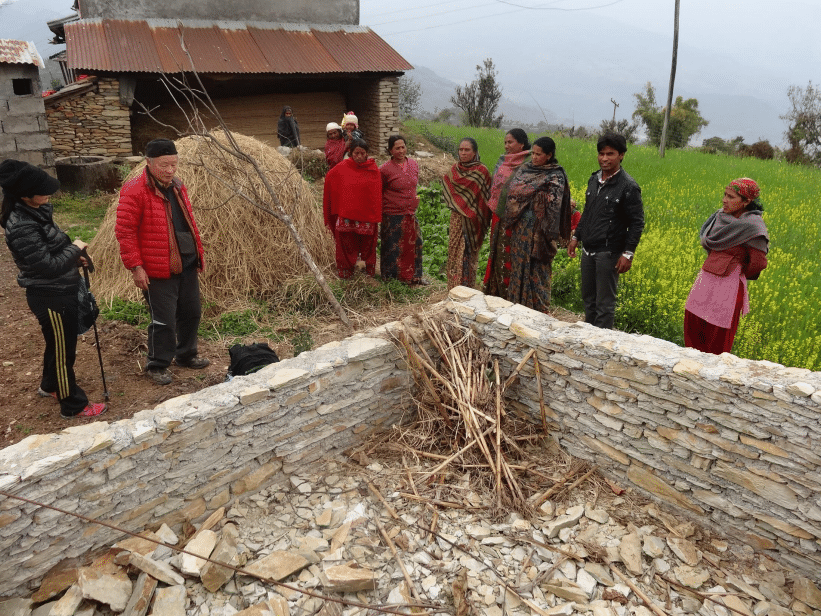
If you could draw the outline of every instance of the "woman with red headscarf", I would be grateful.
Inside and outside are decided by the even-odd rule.
[[[732,181],[725,189],[721,209],[711,215],[701,228],[700,237],[702,246],[707,250],[708,256],[692,287],[685,306],[684,331],[685,345],[709,353],[718,354],[731,351],[741,315],[750,312],[746,280],[755,280],[766,267],[769,237],[767,228],[762,218],[763,207],[759,199],[760,190],[755,181],[749,178],[741,178]]]

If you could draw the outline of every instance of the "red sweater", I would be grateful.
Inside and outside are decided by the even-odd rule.
[[[381,222],[382,182],[379,169],[373,158],[360,165],[350,158],[344,160],[328,172],[325,179],[323,201],[325,227],[334,232],[337,216],[360,222]]]
[[[170,217],[170,205],[163,195],[159,192],[148,177],[146,168],[141,175],[125,183],[120,192],[115,229],[115,234],[120,246],[121,259],[126,268],[131,269],[137,266],[142,266],[150,278],[166,279],[171,277],[171,235],[173,231],[173,222]],[[196,244],[199,261],[199,272],[204,267],[204,255],[201,239],[194,220],[192,207],[185,186],[175,177],[174,185],[182,207],[187,215]]]

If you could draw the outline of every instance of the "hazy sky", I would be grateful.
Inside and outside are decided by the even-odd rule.
[[[669,37],[672,51],[674,0],[554,0],[546,2],[534,0],[419,0],[415,4],[404,0],[360,0],[360,22],[371,27],[390,43],[411,56],[424,49],[435,49],[449,54],[448,37],[457,31],[470,31],[476,36],[476,47],[489,55],[505,47],[526,46],[531,57],[537,44],[549,49],[552,32],[575,23],[571,17],[589,16],[613,20],[613,32],[578,32],[578,38],[586,47],[579,51],[595,61],[598,54],[606,54],[612,45],[618,46],[619,32],[643,30]],[[791,73],[807,73],[807,79],[821,71],[821,46],[818,29],[821,24],[821,0],[747,0],[743,2],[722,0],[680,0],[680,45],[687,45],[734,57],[744,62],[752,71],[757,67],[779,67]],[[518,31],[511,31],[510,23],[519,23]]]
[[[414,65],[428,67],[441,76],[461,84],[473,80],[476,65],[489,56],[495,61],[505,96],[516,103],[533,107],[536,99],[551,116],[565,122],[593,124],[613,113],[610,97],[619,101],[618,117],[629,117],[634,107],[633,94],[651,80],[661,101],[666,98],[672,43],[674,0],[392,0],[360,0],[360,23],[371,27]],[[787,87],[821,82],[821,0],[681,0],[679,56],[675,95],[698,98],[705,117],[712,122],[700,136],[743,134],[747,139],[767,138],[776,143],[783,140],[784,123],[777,117],[788,110]],[[44,43],[52,36],[44,22],[69,15],[72,0],[0,0],[0,37],[35,41],[43,58],[60,50]]]
[[[561,118],[594,123],[612,113],[611,96],[620,102],[619,117],[629,117],[634,107],[633,95],[648,81],[654,82],[659,100],[666,99],[672,49],[674,0],[419,0],[415,3],[397,0],[360,0],[360,22],[371,27],[413,64],[424,66],[460,84],[473,80],[476,64],[488,56],[494,59],[505,94],[523,105],[535,98]],[[700,136],[743,134],[749,139],[768,138],[775,143],[782,140],[785,126],[778,116],[788,111],[787,88],[794,84],[821,83],[821,0],[763,1],[681,0],[679,50],[675,95],[698,98],[712,123]]]

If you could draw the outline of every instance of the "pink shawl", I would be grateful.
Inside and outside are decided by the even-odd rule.
[[[522,165],[530,154],[530,150],[524,150],[514,154],[508,154],[504,155],[503,161],[496,171],[493,180],[489,199],[487,203],[488,207],[495,213],[497,209],[499,199],[502,188],[517,168]]]

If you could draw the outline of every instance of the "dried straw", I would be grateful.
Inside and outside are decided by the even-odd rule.
[[[260,179],[249,165],[225,154],[205,139],[198,137],[185,137],[176,142],[180,160],[178,176],[187,187],[204,245],[206,268],[200,280],[204,304],[222,312],[246,308],[250,299],[269,299],[290,279],[306,277],[311,272],[300,258],[296,245],[283,223],[240,198],[225,183],[264,204],[271,204]],[[308,250],[324,274],[333,276],[334,250],[332,239],[324,228],[321,204],[310,186],[288,160],[270,146],[253,138],[234,134],[242,149],[257,160],[276,189],[278,197],[293,220]],[[117,201],[115,197],[89,250],[97,266],[94,285],[98,299],[109,302],[116,297],[134,300],[141,299],[130,274],[123,266],[114,232]],[[143,165],[132,170],[129,179],[143,172]]]

